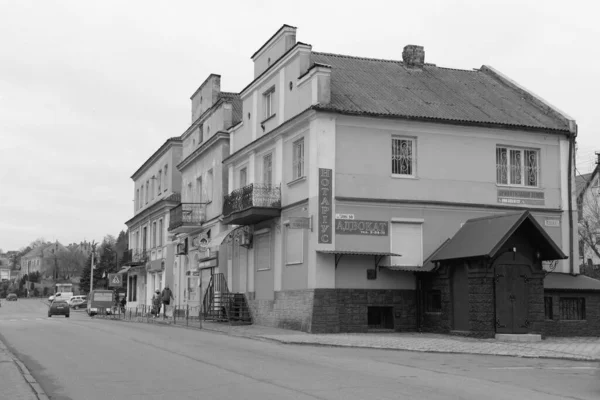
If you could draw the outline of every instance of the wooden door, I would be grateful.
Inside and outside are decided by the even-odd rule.
[[[529,332],[528,309],[528,285],[530,267],[523,265],[500,265],[496,267],[495,286],[496,333],[520,334]]]
[[[462,265],[455,266],[452,276],[452,293],[453,301],[452,305],[453,309],[453,329],[457,331],[470,331],[469,312],[470,307],[469,302],[469,295],[468,278],[466,266]]]

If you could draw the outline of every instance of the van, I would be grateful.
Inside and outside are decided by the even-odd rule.
[[[111,290],[94,290],[89,293],[87,304],[87,312],[89,316],[93,316],[97,314],[111,314],[114,303],[114,292]]]

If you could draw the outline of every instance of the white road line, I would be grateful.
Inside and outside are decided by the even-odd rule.
[[[530,370],[534,369],[553,370],[591,370],[600,369],[599,367],[590,366],[572,367],[568,366],[562,367],[542,367],[544,366],[536,367],[514,366],[516,367],[491,367],[487,369],[494,370]]]

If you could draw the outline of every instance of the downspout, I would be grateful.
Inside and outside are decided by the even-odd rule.
[[[574,159],[574,150],[577,133],[577,127],[574,123],[569,125],[571,133],[568,135],[569,143],[568,179],[568,210],[569,214],[568,218],[569,222],[569,267],[571,275],[575,275],[574,244],[573,246],[574,238],[573,204],[572,181],[574,167],[573,163]]]

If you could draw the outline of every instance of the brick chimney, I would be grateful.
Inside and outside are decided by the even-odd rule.
[[[404,49],[402,54],[404,65],[409,68],[422,68],[424,64],[425,60],[424,46],[412,45],[405,45]]]

